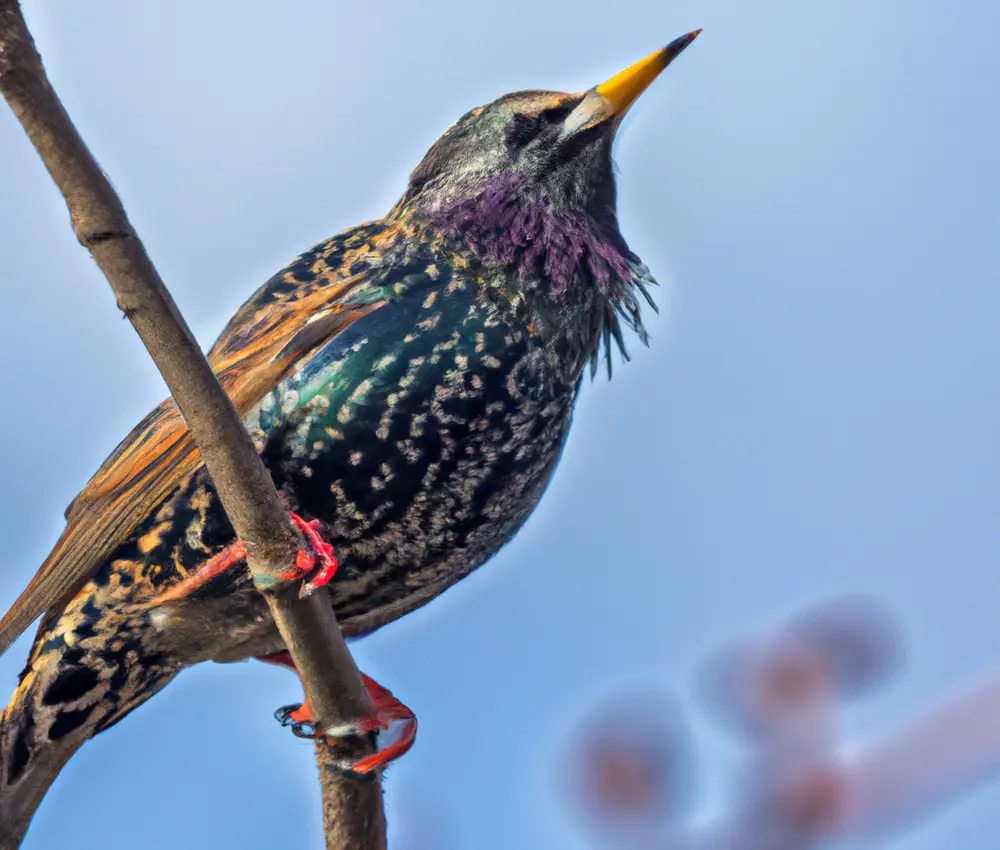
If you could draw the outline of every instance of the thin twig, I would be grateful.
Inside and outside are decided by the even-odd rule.
[[[241,422],[132,227],[117,194],[84,143],[47,78],[17,0],[0,0],[0,91],[23,126],[66,201],[75,234],[107,277],[120,307],[135,328],[162,375],[192,433],[231,522],[246,547],[250,569],[269,604],[275,622],[300,672],[309,704],[320,728],[336,727],[371,712],[370,700],[343,639],[325,591],[299,601],[294,588],[280,585],[276,577],[291,565],[302,542],[286,515],[271,480]],[[355,821],[327,831],[328,848],[376,849],[385,846],[380,782],[377,778],[359,782],[322,766],[325,810],[337,810],[337,817]]]

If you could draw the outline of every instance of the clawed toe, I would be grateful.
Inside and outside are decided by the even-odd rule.
[[[309,738],[314,737],[317,733],[307,706],[303,704],[283,706],[275,711],[274,715],[276,720],[284,727],[290,727],[293,733],[298,737]]]
[[[362,672],[362,679],[369,693],[374,710],[372,716],[335,728],[319,729],[306,703],[284,706],[275,712],[275,719],[299,738],[314,738],[322,735],[333,747],[373,733],[396,732],[392,741],[372,755],[356,762],[345,759],[337,765],[346,773],[362,775],[384,768],[410,750],[415,742],[417,730],[417,720],[415,714],[388,690]],[[295,670],[294,664],[286,651],[266,656],[259,659]]]
[[[334,747],[345,744],[350,740],[376,733],[388,732],[397,726],[397,733],[393,741],[365,759],[355,762],[345,759],[337,765],[345,772],[363,775],[378,769],[383,769],[391,762],[403,755],[412,747],[416,737],[417,721],[412,711],[397,700],[390,711],[376,709],[372,717],[338,727],[324,730],[318,729],[305,704],[284,706],[275,712],[275,717],[281,725],[290,728],[296,737],[312,739],[322,735]]]
[[[298,551],[295,567],[278,577],[285,581],[295,581],[309,578],[301,586],[299,596],[304,597],[309,595],[317,589],[326,585],[332,580],[339,568],[339,562],[334,553],[333,547],[323,539],[318,530],[319,520],[314,520],[307,522],[292,511],[288,515],[303,535],[308,545],[308,549]]]

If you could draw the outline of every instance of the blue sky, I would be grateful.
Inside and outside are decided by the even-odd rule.
[[[355,646],[358,663],[419,712],[421,739],[387,779],[393,825],[443,824],[435,850],[570,847],[573,841],[552,811],[551,770],[566,725],[613,683],[656,682],[685,696],[698,660],[717,642],[842,590],[876,595],[896,614],[906,634],[909,664],[901,678],[850,715],[850,732],[872,736],[994,664],[1000,640],[997,505],[1000,500],[1000,243],[998,239],[1000,6],[979,0],[804,3],[799,0],[677,0],[669,5],[611,0],[334,4],[147,2],[56,4],[24,3],[53,82],[112,181],[192,328],[206,346],[252,289],[299,252],[328,235],[388,210],[426,147],[463,111],[512,89],[586,89],[691,28],[706,32],[633,109],[617,146],[620,221],[630,244],[662,282],[651,348],[585,391],[564,461],[542,505],[519,537],[483,570],[430,606]],[[0,497],[6,571],[0,604],[11,604],[58,536],[63,509],[129,427],[165,395],[162,383],[91,261],[75,242],[61,200],[12,116],[0,112],[0,247],[8,305],[0,314],[0,457],[7,485]],[[59,847],[68,831],[82,847],[226,847],[319,846],[318,799],[310,747],[277,727],[270,713],[300,693],[292,676],[263,664],[194,669],[74,759],[40,812],[26,848]],[[995,787],[986,785],[891,844],[901,850],[993,846],[1000,827]],[[698,726],[707,804],[724,792],[730,753],[722,739]],[[0,660],[0,673],[12,690],[29,643],[24,638]]]

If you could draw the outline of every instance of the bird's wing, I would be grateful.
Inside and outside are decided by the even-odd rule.
[[[209,360],[238,411],[244,416],[316,348],[363,316],[385,305],[392,296],[390,289],[371,279],[372,259],[400,235],[383,222],[356,228],[317,246],[272,278],[237,312],[211,350]],[[168,399],[151,412],[121,443],[66,510],[66,528],[36,575],[0,622],[0,655],[41,614],[50,609],[61,610],[120,543],[124,542],[141,521],[202,464],[200,454],[176,406]]]

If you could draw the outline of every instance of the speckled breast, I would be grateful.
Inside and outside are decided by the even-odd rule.
[[[343,565],[332,587],[338,617],[347,634],[368,632],[425,603],[484,562],[512,537],[535,507],[559,457],[569,424],[578,381],[563,375],[555,356],[485,288],[453,279],[444,285],[419,287],[398,302],[382,307],[341,334],[266,398],[248,422],[277,485],[295,511],[322,520]]]

